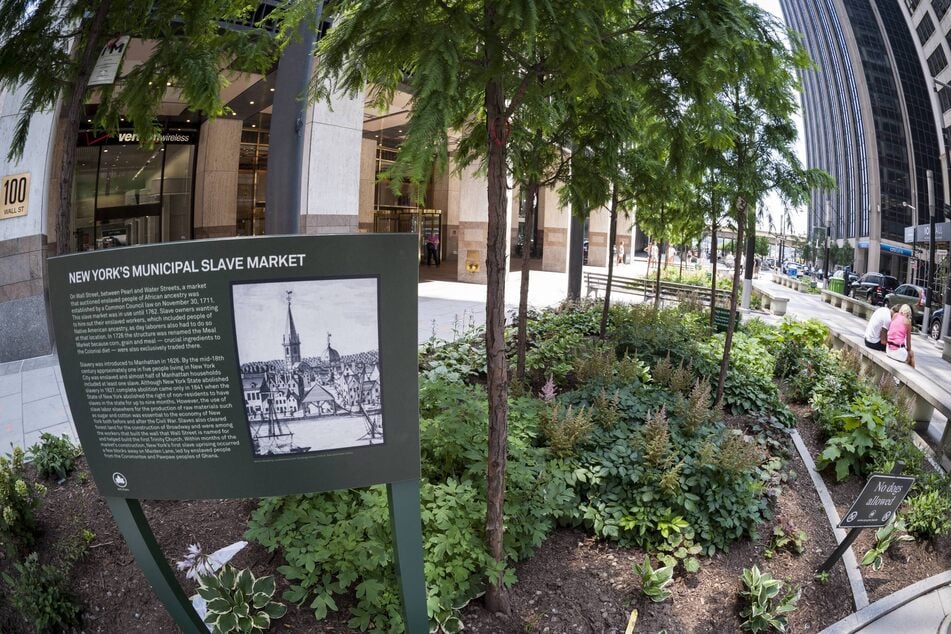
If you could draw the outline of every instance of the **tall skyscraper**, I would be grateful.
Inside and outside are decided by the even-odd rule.
[[[904,242],[904,227],[929,220],[927,170],[934,172],[935,211],[940,221],[947,188],[946,171],[942,157],[944,146],[937,94],[933,90],[933,77],[947,68],[946,43],[924,49],[912,27],[912,13],[930,14],[933,9],[907,7],[894,0],[779,0],[788,25],[799,33],[817,68],[802,72],[802,99],[808,166],[825,169],[837,180],[837,190],[814,193],[809,205],[808,228],[830,226],[832,239],[855,246],[854,268],[858,271],[880,271],[907,279],[912,246]],[[941,96],[951,107],[951,94]],[[951,0],[939,0],[933,4],[948,4]],[[933,48],[932,57],[924,55]]]

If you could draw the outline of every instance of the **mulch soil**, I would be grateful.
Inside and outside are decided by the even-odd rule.
[[[918,581],[951,569],[951,535],[930,540],[909,542],[895,542],[885,555],[883,568],[876,572],[869,567],[863,567],[861,571],[870,602],[876,601]],[[858,497],[866,481],[853,475],[841,482],[836,482],[833,469],[829,469],[821,474],[841,518]],[[823,447],[819,426],[808,416],[808,407],[797,407],[798,429],[803,441],[814,457]],[[864,529],[851,547],[859,562],[864,555],[875,543],[875,529]],[[924,467],[930,469],[926,461]]]
[[[491,614],[476,599],[461,612],[468,632],[503,633],[624,632],[632,610],[639,611],[635,632],[678,632],[718,633],[739,631],[738,598],[741,570],[754,564],[803,591],[798,609],[790,615],[791,632],[815,632],[849,614],[854,606],[842,563],[837,563],[827,585],[814,581],[813,572],[835,546],[834,537],[805,469],[791,445],[789,468],[799,476],[784,485],[776,503],[776,519],[762,526],[757,539],[738,542],[729,552],[702,559],[699,574],[679,574],[671,586],[672,599],[654,604],[641,595],[632,565],[643,560],[645,552],[600,541],[579,530],[557,529],[532,558],[517,566],[518,583],[511,590],[512,613],[508,616]],[[81,459],[78,470],[64,484],[46,483],[50,489],[40,513],[41,536],[37,548],[45,561],[55,561],[56,547],[85,528],[96,534],[87,555],[73,570],[70,586],[84,609],[81,631],[89,633],[164,632],[178,631],[141,572],[91,479],[78,476],[88,470]],[[252,500],[146,501],[142,504],[158,543],[172,564],[184,555],[189,544],[199,543],[209,552],[240,539],[256,503]],[[903,543],[888,556],[882,572],[863,571],[872,601],[926,577],[951,568],[951,544],[946,538],[933,544]],[[293,606],[272,630],[294,632],[353,632],[346,625],[348,598],[337,601],[342,611],[317,624],[306,604],[301,609]],[[774,525],[782,519],[807,533],[806,552],[799,556],[782,550],[772,559],[763,559]],[[250,567],[256,575],[276,574],[279,595],[287,585],[275,571],[284,558],[251,543],[232,562],[239,567]],[[6,586],[0,583],[0,631],[15,634],[34,631],[9,605]],[[863,485],[852,478],[842,484],[828,483],[841,514]],[[800,433],[814,454],[818,449],[817,429],[800,409]],[[874,531],[865,531],[854,549],[859,558],[872,543]],[[195,584],[176,571],[179,582],[188,596],[195,592]],[[11,572],[11,561],[0,556],[0,571]]]

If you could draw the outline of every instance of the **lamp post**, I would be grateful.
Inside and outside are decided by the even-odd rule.
[[[825,202],[825,221],[826,227],[825,252],[823,274],[823,279],[827,281],[829,270],[830,248],[831,220],[832,216],[830,207],[831,207],[828,198]]]
[[[945,154],[942,158],[944,159],[943,171],[944,199],[948,202],[951,189],[951,142],[951,135],[948,128],[944,128],[944,134]],[[951,275],[949,275],[943,297],[944,309],[941,331],[941,338],[949,336],[949,324],[951,324]],[[940,94],[941,89],[951,90],[951,85],[932,77],[934,93]],[[929,254],[932,277],[929,282],[932,287],[935,268],[934,261],[934,251],[930,250]],[[935,230],[932,212],[929,224],[931,245],[933,245]],[[929,308],[931,307],[931,289],[929,286],[928,300]],[[930,329],[926,320],[923,324],[923,329]],[[943,110],[939,98],[939,107]]]
[[[918,212],[917,208],[911,205],[906,202],[902,202],[902,207],[910,209],[912,214],[913,234],[913,257],[915,260],[917,268],[917,236],[918,216]]]
[[[929,229],[929,250],[928,269],[926,278],[926,288],[925,307],[923,313],[922,332],[928,337],[930,318],[932,307],[932,290],[934,285],[935,265],[936,253],[935,248],[934,191],[934,180],[932,170],[926,170],[928,197]]]

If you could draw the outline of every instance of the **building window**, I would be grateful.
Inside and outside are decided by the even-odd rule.
[[[923,46],[935,31],[934,23],[929,13],[925,13],[918,25],[916,29],[920,44]]]
[[[940,45],[928,58],[928,66],[932,76],[938,75],[947,65],[947,59],[943,49]]]
[[[946,13],[951,5],[951,0],[933,0],[932,6],[934,10],[937,15],[939,20],[943,18]]]

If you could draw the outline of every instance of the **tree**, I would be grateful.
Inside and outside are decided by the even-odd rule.
[[[24,86],[23,103],[7,157],[14,160],[23,155],[31,119],[36,113],[53,111],[59,103],[59,141],[62,151],[59,163],[58,195],[56,205],[57,253],[65,253],[69,250],[71,194],[78,134],[86,102],[94,96],[99,103],[93,123],[98,129],[111,134],[118,130],[122,117],[129,119],[143,144],[150,145],[161,132],[154,118],[168,87],[173,85],[189,108],[212,118],[227,113],[219,92],[227,84],[226,71],[231,68],[264,73],[272,64],[286,38],[275,38],[257,24],[240,29],[222,28],[227,21],[246,23],[249,16],[249,3],[239,0],[130,0],[121,2],[113,0],[0,0],[0,90],[16,90]],[[117,78],[115,85],[88,87],[90,77],[103,46],[121,34],[152,43],[150,56],[125,76]]]
[[[731,147],[727,152],[724,172],[731,192],[733,220],[736,224],[736,244],[743,244],[744,235],[755,236],[755,208],[766,192],[773,190],[792,205],[800,204],[812,187],[827,186],[832,179],[822,171],[803,169],[793,149],[797,133],[791,117],[798,107],[796,71],[808,67],[808,56],[794,37],[788,47],[783,41],[780,25],[760,9],[747,5],[744,9],[747,19],[757,35],[745,46],[727,50],[722,61],[733,77],[713,107],[716,119],[731,139]],[[729,316],[715,402],[722,400],[735,326],[741,259],[735,258]],[[747,279],[751,284],[753,255],[755,240],[751,238],[747,245]]]

